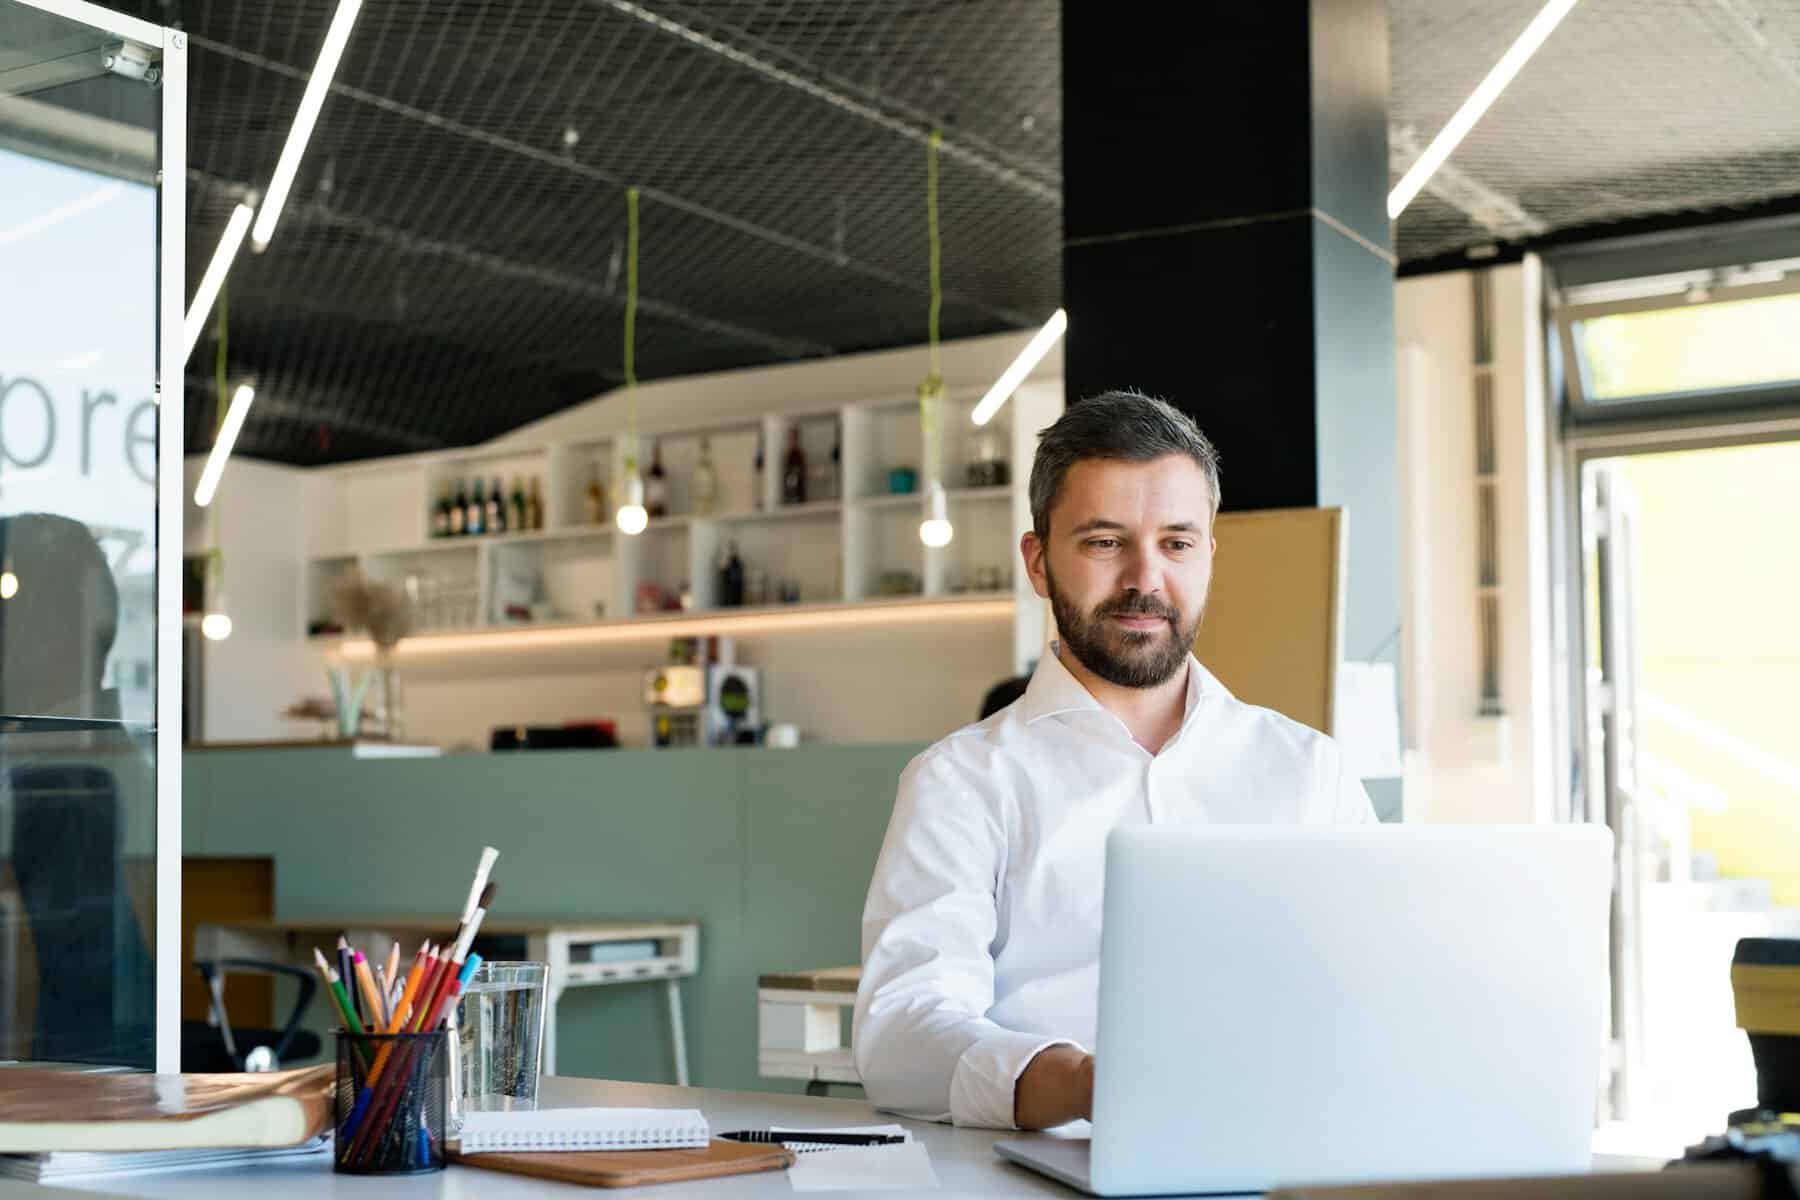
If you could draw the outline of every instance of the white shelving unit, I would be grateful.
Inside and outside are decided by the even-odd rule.
[[[930,602],[960,596],[1018,599],[1014,646],[1034,655],[1043,637],[1042,607],[1017,568],[1017,540],[1029,520],[1024,481],[1038,429],[1055,417],[1061,401],[1053,390],[1027,387],[983,430],[968,420],[979,392],[953,393],[944,404],[942,461],[955,539],[941,550],[927,550],[916,535],[927,490],[917,402],[909,396],[688,425],[645,425],[637,436],[639,468],[646,473],[659,450],[668,484],[670,513],[633,538],[616,532],[610,515],[631,449],[624,434],[559,445],[483,447],[375,461],[334,470],[319,480],[309,534],[302,606],[309,624],[329,614],[334,579],[354,563],[372,577],[399,582],[416,596],[418,634],[497,631],[517,625],[503,610],[509,602],[532,613],[531,625],[545,628],[662,621],[677,613],[647,610],[649,595],[691,595],[691,613],[737,612],[718,608],[718,564],[734,545],[746,568],[746,605],[803,611],[865,604],[887,611],[908,597]],[[544,511],[544,529],[473,537],[431,537],[431,512],[443,489],[478,478],[512,491],[514,480],[537,481]],[[789,506],[780,504],[783,458],[796,428],[809,463],[809,490],[817,487],[835,444],[840,449],[840,494]],[[704,437],[719,485],[712,512],[696,513],[691,484]],[[1006,486],[966,487],[967,467],[982,455],[983,443],[1012,469]],[[583,524],[583,493],[596,472],[607,490],[605,523]],[[779,604],[782,583],[798,586],[798,603]],[[765,465],[759,485],[752,464],[760,435]],[[912,471],[912,491],[892,491],[906,468]]]

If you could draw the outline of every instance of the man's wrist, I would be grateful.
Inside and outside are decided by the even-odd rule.
[[[1091,1116],[1094,1067],[1093,1057],[1074,1045],[1060,1044],[1041,1050],[1019,1075],[1014,1092],[1014,1124],[1020,1128],[1031,1130],[1048,1128]]]

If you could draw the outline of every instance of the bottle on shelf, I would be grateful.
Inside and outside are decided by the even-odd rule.
[[[756,442],[753,463],[752,494],[752,510],[761,512],[765,505],[764,481],[765,475],[765,463],[763,434],[760,428],[756,435]]]
[[[660,441],[654,440],[652,446],[652,463],[645,480],[645,506],[647,515],[652,518],[659,518],[668,516],[668,486],[667,477],[661,462]]]
[[[584,491],[583,506],[583,516],[585,524],[594,525],[603,524],[607,519],[605,490],[600,479],[600,466],[596,463],[591,465],[589,481]]]
[[[467,525],[468,499],[464,481],[458,480],[453,501],[449,513],[450,535],[455,536],[463,536],[468,532]]]
[[[485,527],[490,534],[504,533],[508,530],[507,501],[502,480],[496,476],[488,499],[485,515]]]
[[[738,607],[744,605],[745,593],[745,570],[735,541],[729,544],[727,554],[721,565],[718,591],[719,605],[723,607]]]
[[[528,530],[542,530],[544,526],[544,510],[538,477],[534,475],[529,479],[529,489],[525,501],[526,517],[523,527]]]
[[[807,473],[806,456],[802,446],[799,425],[790,426],[789,446],[785,455],[782,484],[782,504],[804,504],[807,499]]]
[[[843,499],[842,482],[842,421],[834,421],[834,435],[833,444],[830,454],[830,461],[826,492],[824,499],[839,500]]]
[[[433,537],[445,537],[451,534],[451,524],[450,511],[452,502],[451,485],[447,480],[440,485],[439,495],[433,507],[431,532]]]
[[[694,511],[700,514],[710,514],[715,510],[718,488],[717,477],[710,454],[709,438],[703,435],[700,440],[699,458],[695,470],[693,484]]]
[[[486,533],[485,518],[485,510],[484,483],[478,476],[474,482],[465,522],[465,533],[472,535],[480,535]]]

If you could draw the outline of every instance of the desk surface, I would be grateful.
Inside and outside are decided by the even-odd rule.
[[[527,1198],[629,1195],[665,1200],[737,1200],[741,1197],[792,1197],[796,1195],[783,1171],[623,1190],[589,1190],[455,1165],[440,1173],[418,1177],[378,1178],[334,1174],[327,1154],[304,1159],[249,1167],[188,1172],[64,1187],[79,1188],[82,1196],[190,1197],[194,1200],[233,1200],[252,1195],[258,1200],[321,1200],[328,1197],[436,1198],[440,1200],[521,1200]],[[841,1126],[893,1122],[861,1101],[549,1077],[544,1080],[544,1100],[558,1106],[698,1107],[716,1130],[784,1125]],[[905,1122],[927,1148],[941,1187],[928,1195],[941,1198],[955,1195],[1076,1197],[1077,1193],[998,1159],[991,1148],[993,1141],[1020,1135],[994,1131],[966,1130],[928,1123]],[[0,1182],[0,1200],[78,1193]]]
[[[253,1196],[258,1200],[321,1200],[328,1197],[434,1198],[438,1200],[545,1200],[554,1196],[573,1200],[585,1192],[572,1186],[457,1166],[440,1173],[414,1177],[364,1177],[334,1174],[327,1154],[301,1160],[276,1161],[260,1166],[177,1173],[53,1189],[0,1180],[0,1200],[62,1196],[167,1197],[222,1200]],[[895,1122],[861,1101],[549,1077],[544,1080],[544,1100],[556,1106],[623,1106],[700,1108],[715,1130],[777,1126],[821,1127]],[[994,1141],[1027,1135],[903,1121],[928,1150],[940,1187],[923,1195],[942,1200],[957,1196],[1077,1198],[1079,1193],[999,1159],[992,1149]],[[783,1172],[770,1173],[612,1191],[585,1190],[591,1196],[631,1195],[662,1200],[737,1200],[741,1197],[788,1198],[797,1195]],[[1599,1168],[1655,1167],[1655,1161],[1596,1161]]]
[[[368,930],[409,933],[455,930],[456,915],[412,914],[366,915],[352,914],[316,916],[231,919],[199,922],[200,924],[230,929],[263,932],[328,932],[334,934],[349,930]],[[554,931],[575,931],[616,938],[669,936],[697,927],[692,919],[644,920],[586,920],[575,918],[527,917],[502,917],[484,920],[480,930],[483,935],[532,934]]]

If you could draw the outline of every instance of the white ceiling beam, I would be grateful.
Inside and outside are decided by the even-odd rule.
[[[1472,221],[1500,238],[1514,238],[1544,233],[1548,227],[1545,222],[1528,212],[1515,200],[1481,182],[1447,161],[1440,166],[1423,188],[1423,192],[1460,211]],[[1390,170],[1403,175],[1423,153],[1424,146],[1411,126],[1392,125],[1389,130]]]

